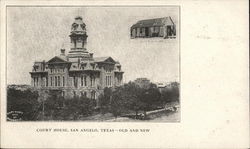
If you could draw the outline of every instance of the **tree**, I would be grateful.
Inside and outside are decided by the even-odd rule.
[[[99,100],[100,110],[102,114],[103,112],[103,114],[109,111],[110,103],[111,102],[110,99],[112,94],[112,90],[111,89],[106,87],[105,89],[104,87],[104,93],[100,95]]]
[[[128,82],[130,83],[124,85],[124,86],[117,88],[113,93],[112,91],[111,109],[112,113],[116,116],[120,115],[129,111],[134,111],[137,119],[139,110],[145,111],[144,112],[145,116],[146,115],[146,111],[149,110],[156,108],[160,103],[160,93],[158,89],[155,84],[150,84],[149,88],[142,88],[132,82]]]
[[[161,105],[160,97],[161,95],[158,89],[155,84],[151,84],[149,88],[144,90],[143,91],[142,96],[141,94],[140,100],[142,104],[140,108],[140,109],[144,111],[144,115],[146,118],[146,111],[152,110],[156,108],[160,105]]]
[[[23,112],[22,119],[23,120],[32,120],[36,119],[36,115],[39,104],[38,101],[38,92],[30,90],[31,89],[23,90],[25,91],[14,89],[16,88],[8,88],[7,91],[7,112],[15,111],[19,111]]]
[[[47,100],[43,101],[45,102],[44,105],[45,116],[50,119],[57,120],[77,120],[82,116],[87,116],[92,114],[94,110],[94,100],[84,97],[75,97],[67,99],[65,99],[59,94],[55,92],[49,92],[49,96]]]
[[[161,96],[161,98],[162,102],[166,103],[173,102],[179,102],[179,83],[177,82],[173,82],[169,85],[172,87],[166,89],[162,91]]]

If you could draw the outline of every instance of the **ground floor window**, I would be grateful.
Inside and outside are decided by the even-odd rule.
[[[81,92],[81,97],[87,97],[87,93],[85,92]]]
[[[66,92],[62,91],[62,97],[65,97],[65,93]]]
[[[91,99],[95,99],[96,94],[95,91],[92,91],[91,94]]]

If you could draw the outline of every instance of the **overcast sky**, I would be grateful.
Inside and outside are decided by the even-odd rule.
[[[88,51],[94,53],[94,57],[105,56],[110,56],[121,63],[124,74],[124,81],[127,82],[135,79],[139,77],[145,77],[154,82],[166,82],[179,80],[179,39],[173,39],[151,38],[143,39],[130,39],[130,27],[139,20],[171,16],[174,22],[177,26],[177,34],[179,33],[178,26],[178,7],[171,7],[85,7],[7,7],[7,84],[30,84],[31,77],[29,73],[32,69],[34,61],[48,60],[55,56],[60,54],[60,49],[65,48],[68,53],[70,45],[70,40],[69,36],[71,27],[75,16],[79,15],[83,17],[83,21],[85,22],[88,36],[87,47]]]

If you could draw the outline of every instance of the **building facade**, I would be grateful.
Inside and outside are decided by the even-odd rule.
[[[176,27],[171,17],[165,17],[163,18],[158,18],[154,19],[142,20],[138,21],[136,24],[132,25],[130,30],[131,38],[138,38],[157,37],[163,37],[164,39],[169,38],[176,38]]]
[[[93,99],[97,99],[99,95],[103,93],[103,89],[106,87],[113,87],[122,85],[123,75],[123,71],[121,70],[121,66],[119,62],[114,60],[112,57],[93,57],[93,53],[89,53],[86,48],[88,35],[87,35],[85,23],[82,21],[82,17],[78,16],[75,20],[71,27],[71,32],[69,36],[71,41],[71,47],[68,53],[69,54],[65,54],[65,49],[61,49],[61,54],[52,58],[48,61],[34,62],[33,68],[31,73],[31,85],[36,89],[43,91],[54,91],[59,93],[65,97],[84,96]]]

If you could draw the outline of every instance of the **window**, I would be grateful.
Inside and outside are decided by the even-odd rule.
[[[105,82],[107,83],[105,83],[107,87],[108,85],[108,77],[107,75],[105,79],[107,80]]]
[[[87,93],[85,92],[81,92],[81,97],[87,97]]]
[[[95,91],[92,91],[91,94],[91,99],[95,99]]]
[[[110,76],[110,86],[112,86],[112,76]]]
[[[75,88],[76,87],[78,86],[77,83],[77,77],[74,76],[73,79]]]
[[[62,91],[62,97],[65,97],[65,93],[66,92]]]
[[[53,85],[53,77],[50,77],[51,85],[52,87]]]
[[[38,86],[38,77],[36,77],[36,83],[37,81],[36,86]]]
[[[33,79],[33,84],[35,87],[35,81],[36,81],[34,76]]]
[[[61,85],[60,80],[60,76],[58,76],[58,86],[60,86]]]
[[[44,78],[46,79],[46,88],[48,85],[48,77]]]
[[[81,76],[81,86],[83,86],[83,76]]]
[[[84,76],[84,85],[87,86],[87,78],[88,77]]]
[[[65,86],[65,79],[63,75],[63,86]]]
[[[109,86],[109,76],[105,76],[107,77],[107,86]]]
[[[93,85],[93,76],[90,76],[90,81],[92,87]]]
[[[57,86],[57,76],[55,76],[55,86]]]

